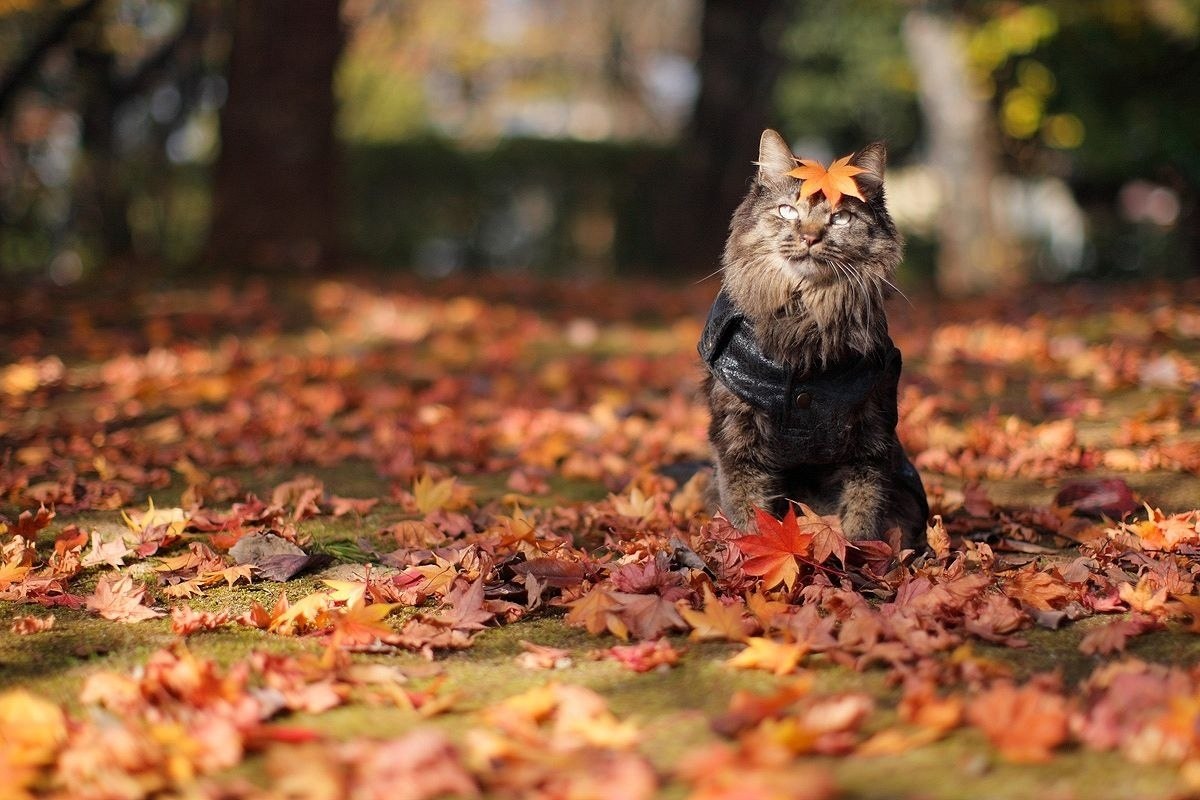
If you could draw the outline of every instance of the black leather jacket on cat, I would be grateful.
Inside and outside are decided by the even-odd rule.
[[[753,327],[724,291],[714,301],[697,349],[711,373],[741,399],[772,416],[777,434],[773,444],[772,462],[789,467],[807,464],[830,464],[848,461],[853,456],[861,411],[871,396],[876,394],[886,406],[890,425],[894,427],[897,419],[896,390],[902,365],[900,352],[888,338],[878,351],[861,358],[806,373],[765,356],[756,340]]]

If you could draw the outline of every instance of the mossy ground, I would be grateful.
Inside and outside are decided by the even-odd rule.
[[[433,686],[457,699],[448,712],[427,720],[412,710],[358,700],[324,713],[293,716],[286,724],[305,726],[332,740],[391,737],[421,725],[436,725],[458,738],[476,724],[480,709],[550,680],[580,684],[601,693],[617,716],[635,719],[644,735],[642,750],[664,775],[689,750],[718,739],[709,724],[739,689],[766,693],[790,679],[728,667],[726,662],[739,646],[671,640],[684,654],[676,668],[639,674],[590,654],[617,642],[610,637],[594,637],[565,623],[561,610],[551,608],[509,625],[482,631],[470,649],[441,655],[430,665],[415,653],[355,654],[353,659],[411,667],[414,688]],[[977,730],[962,727],[940,741],[894,757],[811,759],[831,770],[846,796],[866,800],[898,798],[1173,798],[1187,793],[1174,767],[1130,763],[1118,755],[1066,748],[1045,764],[1010,764],[999,757]],[[56,609],[53,630],[23,637],[8,632],[14,616],[47,613],[39,607],[0,602],[0,691],[22,686],[79,711],[78,694],[87,675],[100,669],[128,671],[144,663],[153,652],[176,641],[165,618],[129,625],[106,621],[80,610]],[[243,612],[256,602],[269,606],[283,590],[294,600],[316,589],[323,574],[343,575],[368,559],[372,533],[406,516],[398,506],[384,502],[362,517],[314,518],[299,524],[315,550],[335,556],[329,571],[280,584],[264,583],[215,588],[188,602],[197,610]],[[1077,649],[1087,631],[1107,620],[1093,618],[1053,631],[1037,629],[1022,632],[1028,647],[1009,648],[973,643],[976,654],[1008,665],[1018,677],[1057,671],[1068,686],[1085,678],[1101,661]],[[242,488],[265,497],[281,482],[308,473],[322,481],[329,492],[350,497],[389,497],[391,488],[368,463],[351,461],[331,467],[265,467],[228,472]],[[230,627],[189,637],[187,645],[196,655],[229,665],[255,650],[318,654],[324,647],[316,638],[278,636],[247,628]],[[899,691],[880,669],[857,672],[833,665],[818,656],[807,661],[817,691],[863,691],[874,696],[877,707],[869,731],[894,722]],[[1143,499],[1167,511],[1200,508],[1200,476],[1164,471],[1121,475]],[[1105,396],[1105,418],[1078,422],[1079,442],[1091,445],[1111,444],[1120,420],[1150,412],[1165,392],[1131,389]],[[999,392],[977,392],[961,399],[961,412],[983,413],[995,407],[1037,418],[1030,384],[1039,376],[1009,364]],[[1192,666],[1200,656],[1200,637],[1176,627],[1131,639],[1127,653],[1149,661]],[[987,495],[999,506],[1044,506],[1052,500],[1058,485],[1022,479],[988,480]],[[647,331],[607,327],[591,347],[593,357],[616,355],[655,346]],[[571,653],[572,666],[556,671],[529,671],[516,664],[522,641],[564,648]],[[551,478],[551,493],[536,502],[546,505],[568,505],[602,499],[608,491],[598,483]],[[105,532],[122,528],[119,512],[60,513],[42,539],[46,547],[64,523]],[[94,409],[88,391],[65,392],[53,400],[59,420],[88,417]],[[1109,341],[1113,328],[1106,314],[1062,322],[1090,342]],[[482,502],[504,494],[506,475],[486,475],[467,478]],[[184,483],[178,475],[171,485],[152,494],[157,506],[177,505]],[[981,386],[992,366],[966,365],[955,375],[967,386]],[[84,594],[94,588],[100,572],[92,568],[75,581],[73,590]],[[313,320],[284,313],[283,329],[300,332]],[[546,345],[527,354],[535,367],[558,352]],[[236,771],[255,779],[262,774],[260,761],[253,758]],[[345,348],[386,347],[386,343],[349,342]],[[682,786],[668,783],[664,796],[683,796]],[[944,476],[926,476],[948,488],[960,483]],[[0,512],[13,517],[18,509],[0,507]]]
[[[451,710],[429,720],[408,709],[356,701],[324,713],[294,716],[287,723],[311,728],[332,740],[400,735],[418,725],[434,724],[456,738],[472,727],[483,707],[548,681],[578,683],[602,694],[619,717],[636,719],[644,734],[642,750],[664,774],[691,748],[718,740],[708,721],[726,709],[735,690],[768,692],[787,679],[726,666],[737,645],[671,640],[684,654],[676,668],[639,674],[590,654],[617,642],[566,625],[561,610],[549,609],[519,622],[481,632],[470,649],[440,656],[431,666],[416,654],[354,655],[356,659],[413,667],[415,689],[439,681],[438,692],[457,697]],[[813,758],[829,768],[847,796],[864,799],[990,797],[1166,798],[1178,796],[1181,787],[1176,769],[1132,764],[1113,754],[1068,749],[1046,764],[1018,765],[1003,762],[974,729],[960,729],[941,741],[898,756],[872,758]],[[0,615],[0,690],[21,686],[78,710],[78,693],[87,674],[98,669],[129,671],[175,639],[165,618],[129,625],[105,621],[83,611],[57,609],[54,629],[28,637],[6,633],[15,615],[44,612],[36,607],[2,603]],[[1079,641],[1098,620],[1089,620],[1054,631],[1036,629],[1022,633],[1029,646],[1015,649],[974,643],[976,654],[1009,665],[1018,677],[1056,670],[1069,685],[1083,679],[1100,661],[1078,652]],[[353,542],[404,514],[398,507],[381,503],[364,518],[314,519],[301,524],[316,548],[338,556],[328,572],[343,574],[364,558]],[[257,649],[287,653],[319,653],[323,646],[315,639],[282,637],[247,628],[231,627],[190,637],[187,646],[197,655],[228,664]],[[817,658],[808,662],[818,691],[866,691],[876,698],[878,712],[870,724],[881,727],[891,721],[899,693],[881,670],[853,672]],[[243,612],[254,602],[269,606],[283,590],[294,600],[317,588],[323,572],[280,584],[262,583],[212,589],[190,602],[195,609]],[[1129,654],[1151,661],[1189,665],[1200,657],[1200,637],[1175,628],[1139,637],[1130,642]],[[349,496],[381,496],[387,488],[361,464],[312,471],[330,491]],[[515,663],[524,641],[564,648],[571,652],[572,666],[556,671],[529,671]],[[1142,495],[1193,496],[1200,484],[1194,477],[1146,475]],[[118,512],[92,512],[55,519],[51,532],[67,521],[98,529],[120,526]],[[604,495],[602,487],[564,482],[547,501],[569,503]],[[297,472],[268,470],[238,476],[246,487],[263,491]],[[993,487],[996,500],[1009,493],[1030,502],[1043,487],[1015,481]],[[504,492],[499,481],[476,484],[483,498]],[[155,494],[156,505],[167,506],[179,498],[169,490]],[[78,579],[80,590],[95,584],[96,569]],[[254,777],[260,765],[253,759],[238,770]],[[668,785],[665,796],[682,796],[680,786]]]

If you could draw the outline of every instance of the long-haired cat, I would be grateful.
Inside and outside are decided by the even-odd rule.
[[[705,385],[711,411],[710,438],[716,459],[716,481],[720,507],[733,524],[746,530],[757,507],[780,514],[789,500],[802,501],[821,514],[837,514],[850,540],[882,538],[893,528],[899,528],[908,547],[922,542],[929,508],[919,475],[905,455],[896,434],[900,354],[889,337],[884,305],[902,256],[902,241],[886,209],[883,186],[886,152],[882,143],[872,144],[853,156],[849,163],[862,171],[852,178],[862,199],[845,194],[833,205],[824,191],[802,191],[802,181],[790,175],[798,162],[779,133],[769,129],[761,135],[757,173],[748,194],[733,215],[723,260],[723,287],[714,304],[699,347],[709,371]]]

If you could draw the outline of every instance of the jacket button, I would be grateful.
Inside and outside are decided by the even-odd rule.
[[[810,392],[799,392],[795,398],[795,403],[796,407],[803,410],[809,408],[812,403],[812,398]]]

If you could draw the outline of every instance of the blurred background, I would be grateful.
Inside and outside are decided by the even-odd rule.
[[[627,275],[701,278],[715,270],[729,215],[745,189],[762,127],[778,126],[800,154],[826,161],[879,138],[888,142],[890,205],[910,244],[904,282],[955,295],[1079,278],[1179,278],[1197,275],[1200,252],[1200,0],[979,1],[790,0],[0,0],[0,283],[64,285],[119,279],[184,280],[212,275],[326,273],[367,269],[431,277],[502,273],[598,278]]]

